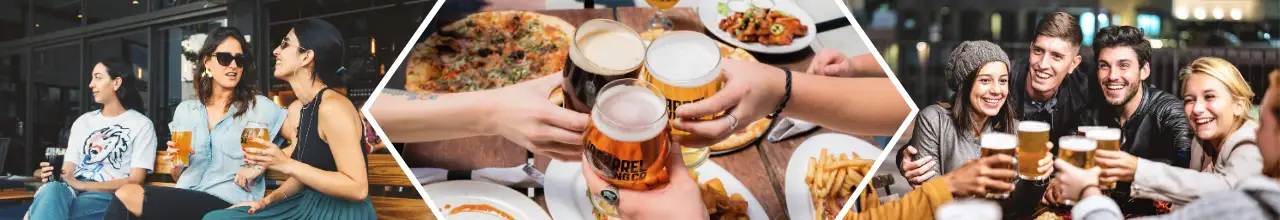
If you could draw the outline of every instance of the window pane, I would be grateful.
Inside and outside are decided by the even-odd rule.
[[[7,30],[0,32],[0,42],[19,39],[24,37],[26,35],[28,25],[33,25],[28,19],[30,2],[27,0],[0,0],[0,30]]]
[[[88,77],[87,73],[81,71],[79,60],[81,47],[78,43],[34,50],[33,56],[34,66],[31,86],[35,88],[34,108],[39,110],[32,122],[25,122],[23,126],[33,126],[34,132],[29,134],[34,141],[34,145],[28,148],[30,154],[38,153],[49,147],[66,147],[68,140],[68,130],[77,117],[88,110],[78,97],[72,97],[67,93],[77,93],[83,86],[80,80]],[[26,167],[33,167],[44,159],[37,157],[22,159]]]
[[[7,56],[0,56],[0,103],[8,103],[0,107],[0,125],[11,125],[9,126],[0,126],[0,145],[8,145],[2,171],[8,173],[19,172],[25,169],[23,165],[22,145],[23,137],[21,131],[25,126],[31,125],[23,121],[26,111],[25,83],[21,78],[21,57],[17,54]],[[9,139],[7,143],[2,139]]]
[[[85,21],[89,24],[93,24],[115,19],[146,13],[149,0],[94,0],[85,2],[88,12]]]
[[[57,31],[81,26],[81,21],[84,17],[82,10],[82,1],[78,0],[61,0],[57,1],[35,1],[35,7],[33,12],[35,19],[35,35],[55,32]]]

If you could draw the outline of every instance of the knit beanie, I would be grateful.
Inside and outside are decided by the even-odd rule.
[[[965,41],[955,48],[951,53],[944,71],[947,83],[950,89],[958,92],[969,76],[984,65],[991,62],[1001,62],[1005,63],[1007,69],[1010,62],[1006,54],[999,46],[987,41]]]

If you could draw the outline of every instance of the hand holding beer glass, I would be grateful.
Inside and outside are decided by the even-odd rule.
[[[189,127],[177,125],[170,125],[169,127],[171,134],[171,139],[167,144],[169,148],[167,149],[168,155],[166,156],[170,159],[172,167],[186,167],[189,163],[190,156],[193,152],[191,147],[192,131]]]
[[[1121,130],[1116,128],[1104,128],[1090,131],[1085,134],[1087,138],[1094,140],[1097,144],[1097,152],[1105,154],[1111,152],[1124,153],[1120,151]],[[1100,186],[1104,189],[1114,189],[1116,186],[1116,182],[1112,181],[1103,181]],[[1096,164],[1103,169],[1107,169],[1111,167],[1107,164],[1102,163],[1100,159]]]
[[[1082,136],[1066,136],[1060,138],[1058,151],[1059,159],[1075,167],[1086,169],[1093,168],[1095,163],[1095,151],[1097,147],[1097,142]],[[1064,204],[1069,205],[1073,204],[1074,200],[1067,198]],[[1061,193],[1070,193],[1070,191],[1058,191]]]
[[[244,150],[246,155],[262,156],[252,153],[255,151],[260,152],[266,149],[266,146],[258,142],[253,141],[250,139],[257,138],[258,140],[269,141],[267,126],[263,123],[253,122],[249,122],[243,130],[242,132],[241,141],[242,150]],[[263,165],[254,165],[254,169],[264,169]]]
[[[64,158],[66,148],[55,148],[51,147],[46,149],[45,155],[47,161],[42,163],[41,164],[41,169],[37,171],[37,176],[41,176],[43,182],[58,181],[62,181]]]
[[[647,82],[652,84],[665,96],[667,104],[666,111],[670,120],[675,120],[675,109],[684,104],[700,101],[713,95],[720,90],[723,85],[721,74],[720,62],[721,52],[715,40],[699,32],[687,31],[677,31],[658,38],[651,43],[646,52],[645,67],[647,74],[640,76]],[[709,156],[709,148],[705,146],[692,146],[680,145],[685,166],[689,168],[696,168],[705,162]],[[673,128],[670,133],[678,139],[700,138],[685,131]],[[718,116],[708,115],[696,118],[683,120],[711,120]],[[749,122],[738,122],[744,125]]]
[[[605,85],[591,110],[591,121],[586,132],[584,163],[588,163],[599,177],[618,189],[639,190],[659,189],[667,185],[670,179],[666,160],[673,157],[669,157],[670,145],[666,100],[659,89],[653,85],[637,79],[618,79]],[[608,211],[617,209],[597,207],[595,210],[609,216],[618,216]],[[592,201],[599,207],[602,202]]]
[[[1039,169],[1040,161],[1048,156],[1049,148],[1049,135],[1050,125],[1044,122],[1032,121],[1022,121],[1017,124],[1018,134],[1018,145],[1017,150],[1019,178],[1027,180],[1043,180],[1049,176],[1049,172]]]
[[[1009,157],[1013,157],[1019,144],[1016,138],[1012,135],[1006,133],[992,132],[982,136],[980,141],[981,151],[981,158],[993,157],[997,155],[1003,155]],[[991,199],[1004,199],[1009,197],[1011,190],[1007,191],[998,189],[987,192],[985,197]],[[1007,170],[1011,172],[1014,168],[1013,164],[993,164],[988,167],[995,169]],[[1010,177],[1006,179],[996,179],[994,180],[1012,185],[1014,179]]]

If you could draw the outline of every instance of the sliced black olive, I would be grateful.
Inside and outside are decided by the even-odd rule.
[[[486,57],[490,55],[493,51],[488,48],[480,48],[477,52],[479,56],[484,57]]]
[[[519,60],[523,59],[524,55],[524,51],[517,50],[517,51],[512,52],[509,56],[510,59],[513,60]]]
[[[453,48],[446,45],[438,45],[434,47],[437,51],[443,54],[451,54],[459,52],[453,49]]]

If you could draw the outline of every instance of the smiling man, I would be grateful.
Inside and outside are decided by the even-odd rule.
[[[1072,134],[1079,125],[1078,116],[1088,106],[1090,88],[1096,85],[1094,72],[1090,65],[1082,65],[1082,58],[1079,54],[1083,35],[1076,17],[1063,12],[1058,12],[1044,15],[1035,29],[1036,36],[1031,43],[1029,56],[1016,60],[1012,69],[1010,88],[1019,103],[1014,105],[1020,114],[1018,119],[1024,121],[1041,121],[1051,124],[1050,139],[1054,143],[1059,137]]]
[[[1121,208],[1126,214],[1153,215],[1158,211],[1153,201],[1144,199],[1130,199],[1131,176],[1123,173],[1136,171],[1137,165],[1137,157],[1185,168],[1189,166],[1191,136],[1180,98],[1174,95],[1144,84],[1144,80],[1151,75],[1151,47],[1142,30],[1129,26],[1114,26],[1101,29],[1094,40],[1093,49],[1097,55],[1097,78],[1103,99],[1100,107],[1085,116],[1094,119],[1094,124],[1123,129],[1123,140],[1120,149],[1130,155],[1123,158],[1098,158],[1102,161],[1119,166],[1111,166],[1103,171],[1102,178],[1130,176],[1130,179],[1111,179],[1119,182],[1112,196],[1115,201],[1121,201]]]

